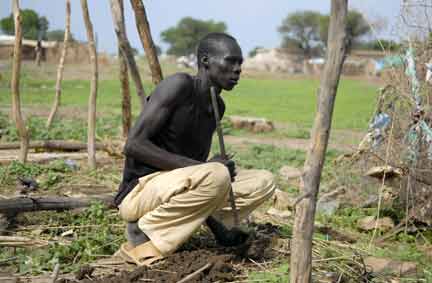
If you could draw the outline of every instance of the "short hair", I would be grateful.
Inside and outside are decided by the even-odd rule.
[[[228,40],[232,41],[238,44],[236,39],[230,35],[225,33],[215,32],[208,34],[201,39],[198,44],[197,51],[197,59],[198,67],[201,67],[201,60],[203,56],[213,54],[222,41]]]

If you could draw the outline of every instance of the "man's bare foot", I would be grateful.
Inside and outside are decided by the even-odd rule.
[[[214,235],[217,243],[220,245],[227,247],[236,246],[245,243],[249,236],[247,233],[237,228],[228,229],[221,223],[212,217],[210,216],[206,221],[207,226],[208,226]]]
[[[126,235],[128,242],[134,246],[137,246],[146,242],[150,240],[147,236],[138,226],[137,222],[128,222],[127,225],[126,231]]]

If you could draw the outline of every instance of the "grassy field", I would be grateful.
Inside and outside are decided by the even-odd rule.
[[[0,261],[14,259],[4,265],[9,269],[24,275],[51,273],[56,262],[62,263],[62,272],[70,272],[78,270],[80,266],[113,254],[124,240],[123,223],[116,214],[99,204],[95,204],[81,212],[68,211],[60,212],[28,213],[20,225],[38,225],[55,228],[41,229],[39,237],[49,240],[58,238],[71,226],[83,226],[74,231],[74,244],[60,245],[54,242],[44,249],[13,249],[0,247]],[[362,176],[364,168],[357,168],[348,161],[339,160],[339,147],[329,148],[323,170],[320,193],[330,192],[342,187],[346,189],[346,196],[341,200],[341,205],[331,216],[317,211],[316,225],[330,227],[353,236],[357,241],[351,247],[361,250],[363,256],[375,256],[417,262],[420,281],[416,281],[412,278],[395,282],[432,282],[432,258],[428,258],[422,250],[432,242],[432,232],[421,230],[396,234],[387,239],[383,246],[369,245],[373,232],[362,232],[357,227],[357,222],[366,216],[376,216],[377,208],[356,207],[377,193],[381,184]],[[320,79],[304,77],[276,77],[245,74],[238,87],[232,92],[224,94],[228,115],[236,115],[264,117],[283,124],[272,133],[258,134],[231,128],[227,125],[223,128],[233,137],[238,137],[277,141],[295,138],[310,139],[309,129],[312,124],[316,105],[316,95]],[[57,139],[70,139],[86,142],[86,109],[89,92],[88,69],[78,66],[69,69],[63,84],[62,112],[68,116],[54,122],[49,132],[43,126],[54,95],[55,66],[45,66],[40,70],[26,62],[23,67],[21,90],[24,112],[32,117],[26,121],[32,140]],[[111,163],[99,166],[96,170],[87,169],[85,160],[76,168],[70,168],[62,159],[45,164],[23,164],[16,162],[0,167],[0,194],[7,195],[16,191],[16,180],[18,176],[31,177],[39,181],[39,194],[63,194],[65,188],[77,188],[85,184],[96,184],[109,192],[115,191],[120,181],[123,161],[113,159]],[[352,141],[363,135],[358,130],[364,130],[374,110],[378,83],[356,78],[344,77],[341,81],[333,120],[335,144],[355,145],[345,133],[353,134]],[[299,194],[298,180],[284,180],[279,171],[282,166],[302,167],[306,156],[305,150],[284,147],[283,143],[272,145],[255,142],[249,143],[227,144],[227,151],[236,153],[234,159],[239,167],[265,169],[275,174],[279,189],[288,193],[293,197]],[[116,65],[104,67],[99,84],[98,101],[97,137],[99,141],[120,139],[121,113],[121,102]],[[8,68],[0,76],[0,129],[5,129],[1,142],[18,141],[18,136],[15,128],[8,116],[11,102]],[[247,271],[250,281],[277,282],[287,282],[289,275],[289,264],[285,256],[263,264],[266,268],[256,268]],[[405,210],[384,203],[380,210],[381,216],[389,216],[396,225],[405,220]],[[147,94],[153,88],[144,65],[140,62]],[[314,240],[333,240],[331,233],[316,231]],[[281,230],[291,234],[292,227],[290,219],[280,223]],[[135,116],[140,109],[136,95],[132,94]],[[325,250],[327,259],[337,259],[339,254]],[[100,233],[96,233],[85,225],[95,225],[101,228]],[[172,73],[176,69],[170,64],[164,73]],[[216,153],[220,149],[215,141],[211,151]],[[389,282],[377,277],[369,282]],[[22,234],[37,237],[28,231]],[[263,214],[268,207],[259,208]],[[351,249],[346,257],[353,257]],[[329,271],[334,265],[328,264]],[[378,237],[385,232],[379,231]]]
[[[312,125],[316,104],[316,95],[319,84],[319,79],[309,78],[272,79],[267,77],[243,78],[238,86],[234,91],[224,94],[227,105],[227,114],[247,116],[264,117],[274,121],[300,125],[307,128]],[[334,116],[334,127],[340,129],[365,129],[374,109],[377,85],[364,80],[349,78],[343,78],[340,85]],[[53,98],[55,81],[40,78],[34,69],[28,70],[24,68],[21,87],[23,106],[37,106],[42,105],[49,107]],[[98,102],[98,111],[120,114],[120,107],[119,82],[115,79],[109,79],[99,81]],[[86,107],[89,91],[89,80],[64,80],[63,87],[62,104],[65,106]],[[7,75],[0,82],[0,105],[10,105],[11,101]],[[145,81],[145,88],[149,94],[153,86],[150,81]],[[137,113],[139,104],[134,94],[133,98],[134,112]],[[114,67],[112,72],[116,72]]]

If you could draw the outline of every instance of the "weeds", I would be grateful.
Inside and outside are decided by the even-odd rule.
[[[76,119],[70,120],[62,119],[62,121],[54,121],[50,130],[45,128],[46,119],[38,117],[32,117],[27,120],[27,126],[31,140],[69,140],[86,141],[87,137],[87,126],[85,120]],[[118,137],[120,131],[119,128],[121,124],[121,118],[118,116],[114,116],[110,117],[106,117],[98,118],[96,124],[96,135],[98,139]],[[16,127],[12,123],[4,121],[0,115],[0,129],[2,129],[3,135],[0,134],[0,141],[9,142],[14,142],[19,140],[19,136]]]
[[[61,160],[56,160],[46,164],[41,164],[23,163],[16,161],[11,162],[8,166],[4,166],[0,167],[0,185],[12,185],[16,183],[18,177],[23,178],[38,179],[40,187],[44,189],[47,189],[56,184],[60,181],[65,174],[70,172],[75,169],[67,161]]]
[[[52,239],[56,239],[45,248],[31,250],[25,249],[17,249],[16,254],[18,261],[17,271],[21,274],[39,274],[47,271],[51,272],[56,263],[60,263],[62,267],[62,272],[67,272],[76,271],[80,265],[93,261],[103,256],[110,256],[118,249],[120,244],[125,240],[122,231],[117,227],[112,224],[118,224],[119,220],[116,214],[113,215],[103,204],[96,202],[81,213],[66,212],[59,216],[56,222],[55,216],[50,221],[50,225],[68,226],[67,225],[89,227],[80,229],[72,229],[72,234],[69,236],[60,236],[64,232],[64,228],[54,229],[49,230],[47,236]],[[6,258],[12,256],[13,251],[6,248],[1,249],[2,256]]]

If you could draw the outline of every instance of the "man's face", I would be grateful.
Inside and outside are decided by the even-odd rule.
[[[234,41],[226,40],[221,42],[218,47],[213,53],[209,55],[209,73],[210,79],[215,86],[225,90],[232,90],[239,80],[240,79],[241,67],[243,60],[242,52],[238,44]]]

